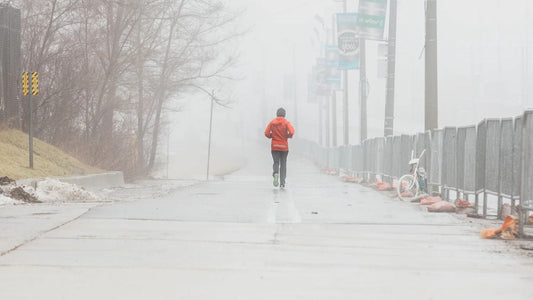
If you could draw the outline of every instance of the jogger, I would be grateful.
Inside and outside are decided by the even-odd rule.
[[[276,113],[277,117],[269,123],[264,133],[266,137],[272,139],[271,146],[272,155],[274,163],[273,164],[273,177],[274,179],[273,184],[277,187],[279,183],[281,187],[285,187],[286,171],[286,165],[289,148],[287,139],[293,137],[294,133],[294,128],[285,118],[286,113],[283,108],[279,108]]]

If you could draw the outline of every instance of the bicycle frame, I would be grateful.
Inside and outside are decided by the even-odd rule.
[[[420,160],[425,152],[425,148],[417,159],[414,156],[414,151],[412,151],[411,156],[411,160],[409,161],[410,169],[409,174],[404,175],[400,177],[397,188],[398,195],[403,201],[402,190],[401,185],[408,190],[411,190],[416,187],[416,191],[413,193],[415,197],[420,189],[420,184],[419,182],[421,175],[419,171],[419,166]],[[412,179],[409,181],[408,186],[403,186],[403,180],[401,179],[407,176],[410,176]]]
[[[425,153],[425,149],[424,149],[418,158],[414,158],[414,151],[412,151],[411,158],[409,165],[412,166],[410,172],[412,174],[418,178],[419,174],[419,164],[420,160],[424,154]]]

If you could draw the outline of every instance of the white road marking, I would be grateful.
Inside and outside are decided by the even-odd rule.
[[[272,204],[269,210],[267,217],[267,222],[270,224],[276,224],[277,206],[278,208],[279,202],[279,190],[275,189],[274,189],[273,193]]]
[[[287,206],[288,206],[289,222],[287,223],[301,223],[302,221],[301,217],[295,205],[294,199],[292,196],[292,192],[290,189],[287,194],[288,201]]]

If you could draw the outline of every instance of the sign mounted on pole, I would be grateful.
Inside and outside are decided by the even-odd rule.
[[[332,90],[340,90],[341,74],[339,67],[339,48],[335,45],[326,45],[325,53],[326,57],[325,66],[326,64],[326,75],[325,82],[330,85]]]
[[[359,29],[358,33],[358,37],[371,40],[384,40],[384,34],[385,22],[387,10],[387,0],[359,0],[359,11],[357,21],[357,26]]]
[[[315,77],[316,79],[316,66],[313,66],[312,69],[311,73],[308,76],[307,87],[308,85],[308,103],[316,103],[317,101],[316,88]]]
[[[316,79],[315,77],[317,87],[316,92],[318,96],[325,96],[329,95],[330,91],[329,92],[329,87],[326,81],[327,75],[326,59],[324,58],[317,58],[316,63]]]
[[[337,25],[338,47],[340,52],[338,69],[343,70],[359,69],[359,50],[358,29],[357,25],[358,13],[337,13]]]
[[[32,76],[32,95],[37,95],[39,92],[39,83],[38,74],[37,72],[33,72],[31,78]]]
[[[22,75],[22,91],[24,96],[27,96],[29,93],[29,77],[28,72],[23,72]]]

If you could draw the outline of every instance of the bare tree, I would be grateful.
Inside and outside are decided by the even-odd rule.
[[[186,94],[197,91],[206,92],[215,80],[227,80],[226,74],[236,59],[222,51],[227,43],[240,34],[235,28],[237,15],[225,7],[221,1],[211,0],[46,0],[40,1],[20,0],[16,3],[22,9],[23,41],[23,69],[40,72],[42,88],[34,112],[38,121],[36,135],[57,145],[61,145],[77,152],[91,163],[102,166],[121,169],[131,174],[143,175],[153,168],[162,124],[162,114],[165,109],[173,108],[165,104]]]
[[[149,157],[146,170],[151,170],[154,166],[161,127],[161,116],[166,102],[171,99],[191,90],[198,90],[210,94],[205,86],[210,84],[213,79],[222,78],[229,79],[225,74],[233,65],[235,58],[231,56],[222,57],[224,52],[219,49],[225,46],[227,42],[242,34],[242,32],[236,31],[232,26],[236,21],[238,14],[226,10],[221,1],[194,1],[183,0],[174,2],[166,9],[164,30],[160,42],[155,50],[156,58],[153,62],[153,97],[155,101],[145,118],[152,123],[152,137],[149,146]]]

